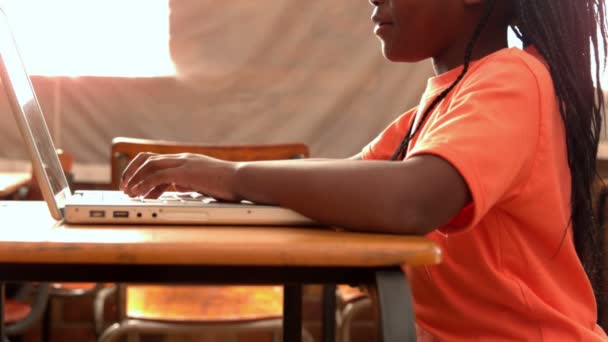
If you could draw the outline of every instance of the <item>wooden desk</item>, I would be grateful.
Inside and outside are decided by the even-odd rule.
[[[75,226],[53,221],[44,202],[22,202],[0,201],[0,282],[15,281],[75,281],[146,283],[257,284],[285,284],[284,337],[286,341],[300,340],[301,318],[301,284],[328,283],[369,284],[376,286],[380,308],[381,328],[385,341],[415,341],[414,320],[409,288],[399,265],[406,264],[413,265],[439,263],[442,251],[431,241],[421,237],[412,237],[339,232],[327,229],[276,227],[148,226]]]
[[[31,177],[31,173],[25,172],[0,172],[0,198],[5,197],[10,195],[20,187],[24,185],[29,181]]]

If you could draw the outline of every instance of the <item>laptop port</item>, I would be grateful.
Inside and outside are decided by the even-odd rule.
[[[105,216],[105,211],[103,210],[90,210],[89,212],[89,216],[93,218],[104,218]]]
[[[113,217],[116,218],[128,218],[129,216],[129,212],[127,211],[113,211]]]

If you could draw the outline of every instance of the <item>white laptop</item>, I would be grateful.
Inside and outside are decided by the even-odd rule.
[[[0,76],[21,134],[29,152],[34,172],[44,198],[54,218],[71,223],[144,224],[266,225],[311,225],[312,221],[296,212],[282,207],[252,204],[247,202],[237,203],[218,202],[211,198],[194,193],[165,193],[160,199],[152,200],[132,199],[120,191],[79,191],[72,193],[60,164],[58,157],[29,77],[23,64],[5,14],[0,9]]]

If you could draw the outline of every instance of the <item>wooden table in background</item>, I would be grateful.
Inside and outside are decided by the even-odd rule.
[[[306,284],[347,283],[373,285],[377,290],[383,341],[415,341],[414,319],[410,291],[401,268],[402,264],[416,265],[439,263],[442,252],[433,242],[422,237],[414,237],[342,232],[321,228],[205,226],[137,226],[69,225],[52,219],[44,202],[0,201],[0,292],[4,282],[14,281],[63,282],[93,281],[100,282],[202,284],[284,284],[284,341],[300,341],[302,312],[301,285]],[[4,334],[0,330],[0,342]]]

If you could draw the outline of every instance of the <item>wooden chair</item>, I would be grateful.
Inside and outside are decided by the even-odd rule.
[[[12,336],[18,336],[23,334],[31,327],[40,320],[44,313],[48,302],[49,294],[49,284],[40,284],[36,285],[29,283],[25,283],[20,288],[14,297],[5,301],[4,313],[5,327],[7,335]]]
[[[206,145],[187,143],[181,143],[173,141],[152,140],[118,137],[112,140],[111,159],[111,175],[112,189],[118,189],[119,182],[123,171],[131,160],[140,152],[149,152],[163,154],[171,154],[188,152],[207,155],[215,158],[232,161],[254,161],[288,159],[296,159],[307,158],[310,154],[307,146],[303,144],[287,144],[255,145],[227,146]]]
[[[98,341],[112,341],[122,335],[145,332],[159,333],[208,331],[214,329],[267,329],[271,329],[276,332],[280,331],[282,323],[282,301],[283,295],[281,286],[138,286],[120,284],[117,289],[119,321],[105,330]],[[305,144],[291,144],[228,146],[185,144],[176,142],[123,138],[115,138],[112,143],[111,157],[112,187],[117,190],[122,172],[129,162],[139,153],[144,151],[165,154],[188,152],[202,154],[225,160],[240,161],[291,159],[305,158],[309,156],[309,150]],[[104,297],[99,297],[95,302],[95,317],[98,327],[103,326],[103,311]],[[99,293],[109,297],[112,291],[107,289]],[[311,340],[310,334],[303,330],[304,337]]]

